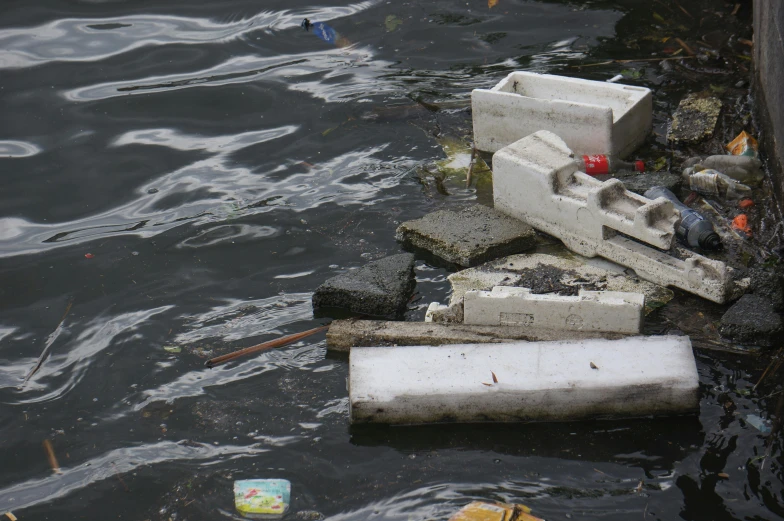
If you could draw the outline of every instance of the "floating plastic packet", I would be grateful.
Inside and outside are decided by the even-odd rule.
[[[748,156],[756,158],[758,157],[758,144],[757,140],[745,131],[743,131],[725,147],[729,154],[739,156]]]
[[[492,503],[477,501],[469,504],[464,507],[450,518],[448,521],[543,521],[543,520],[530,514],[531,509],[525,505],[517,504]]]
[[[286,513],[289,507],[291,486],[289,480],[279,479],[252,479],[235,481],[234,486],[235,506],[238,512],[245,517],[256,519],[276,519]]]

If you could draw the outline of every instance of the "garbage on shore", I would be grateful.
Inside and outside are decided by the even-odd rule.
[[[758,144],[757,140],[745,131],[743,131],[725,147],[729,154],[736,156],[748,156],[756,159],[758,156]]]
[[[684,169],[683,174],[684,179],[692,190],[705,195],[717,196],[726,199],[741,199],[749,196],[751,192],[750,187],[737,181],[724,173],[711,169],[706,169],[697,171],[692,167]]]

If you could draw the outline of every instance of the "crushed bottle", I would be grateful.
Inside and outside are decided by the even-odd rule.
[[[695,171],[700,171],[708,169],[715,170],[724,174],[741,183],[752,186],[758,186],[764,178],[760,160],[754,157],[743,155],[714,155],[705,158],[693,157],[684,162],[683,167],[693,167]]]
[[[683,170],[683,176],[688,185],[691,189],[704,195],[716,196],[727,199],[740,199],[749,196],[752,189],[748,186],[739,182],[725,174],[712,169],[706,169],[698,171],[692,166]]]

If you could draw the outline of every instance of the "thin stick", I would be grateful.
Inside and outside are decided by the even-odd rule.
[[[691,56],[695,56],[695,53],[683,40],[679,38],[675,38],[676,42]]]
[[[680,10],[692,19],[694,20],[694,17],[684,8],[676,1],[675,3]]]
[[[758,381],[753,388],[752,391],[756,391],[757,387],[761,384],[775,363],[776,367],[771,374],[774,374],[778,369],[782,362],[780,358],[779,358],[784,348],[780,348],[778,352],[774,356],[770,363],[765,370]]]
[[[126,492],[130,492],[129,488],[120,475],[120,474],[116,466],[112,461],[111,464],[115,471],[115,474],[117,478],[123,486]]]
[[[473,146],[467,174],[466,179],[466,188],[469,188],[471,183],[473,169],[474,167],[477,150],[475,146]]]
[[[581,65],[573,65],[569,67],[576,68],[589,67],[619,63],[623,64],[627,63],[644,62],[669,61],[674,60],[679,60],[692,59],[697,57],[695,56],[679,56],[675,57],[646,58],[638,59],[634,59],[612,60],[607,61]]]
[[[62,473],[56,458],[51,442],[47,438],[43,442],[43,446],[47,456],[50,466],[55,474],[60,474]]]
[[[73,301],[68,303],[68,304],[64,314],[54,331],[50,335],[42,352],[35,365],[27,375],[22,384],[22,388],[30,379],[41,367],[53,343],[59,336],[62,330],[63,323],[71,308]]]
[[[330,325],[326,325],[313,329],[279,338],[217,357],[208,360],[205,364],[206,367],[211,368],[243,356],[270,349],[286,345],[328,329]]]

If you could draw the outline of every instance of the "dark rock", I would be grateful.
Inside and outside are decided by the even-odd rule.
[[[780,315],[776,313],[772,304],[766,297],[750,294],[746,294],[728,309],[721,319],[719,330],[722,336],[739,343],[767,347],[772,346],[782,334],[782,321]]]
[[[662,186],[674,192],[678,187],[682,180],[680,176],[666,172],[647,172],[649,173],[632,174],[618,177],[623,183],[627,190],[642,195],[648,190],[655,186]]]
[[[316,289],[312,299],[314,309],[321,308],[341,308],[355,313],[378,317],[399,317],[405,312],[407,304],[415,286],[414,271],[414,258],[412,254],[405,253],[387,257],[371,262],[360,268],[352,270],[329,279]]]
[[[771,303],[776,311],[780,311],[784,310],[784,274],[778,270],[760,268],[751,269],[750,276],[751,281],[750,289],[753,294],[767,298]]]
[[[459,210],[442,210],[431,213],[419,219],[402,223],[397,229],[396,238],[406,246],[423,249],[448,262],[464,267],[471,267],[501,257],[526,251],[535,246],[536,234],[530,226],[518,220],[493,209],[478,204]]]

